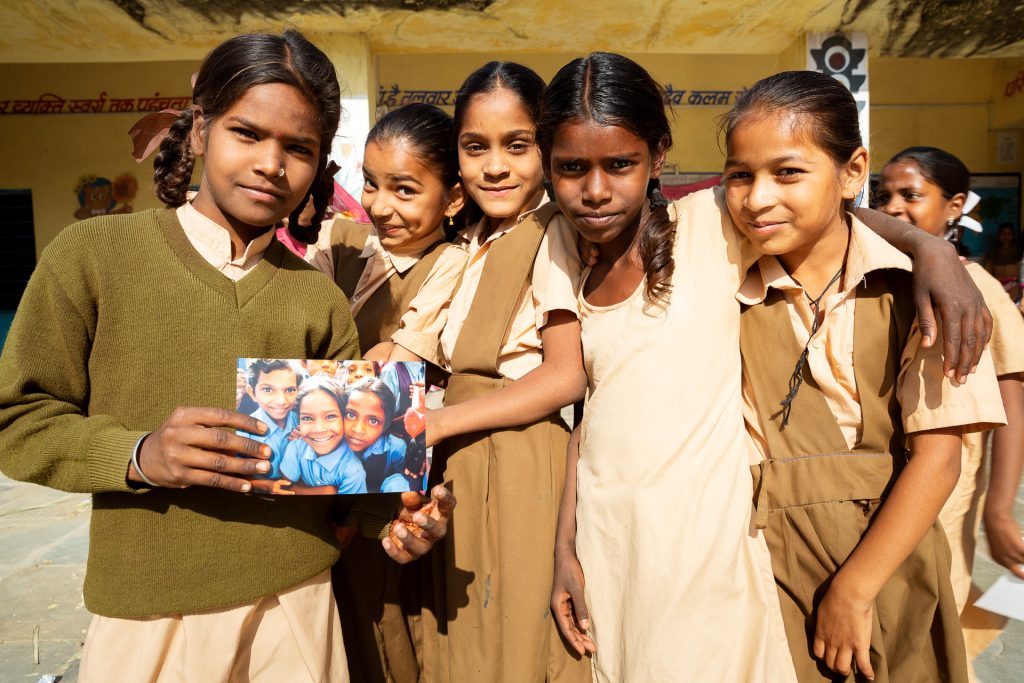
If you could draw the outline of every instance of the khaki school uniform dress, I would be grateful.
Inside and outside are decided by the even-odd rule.
[[[972,584],[971,577],[978,533],[988,484],[988,468],[985,458],[987,432],[974,432],[964,436],[960,477],[954,490],[939,516],[949,542],[952,554],[952,584],[957,606],[960,611],[969,662],[988,647],[1006,625],[1006,618],[974,607],[973,602],[981,593]],[[1024,319],[998,280],[976,263],[968,263],[967,270],[982,293],[993,317],[993,334],[988,348],[998,378],[1024,373]]]
[[[446,482],[458,500],[446,537],[425,560],[432,569],[423,617],[423,680],[453,682],[589,681],[589,663],[571,656],[560,639],[548,607],[551,588],[555,523],[564,477],[568,430],[556,412],[543,420],[521,427],[468,434],[450,439],[433,448],[432,483]],[[449,311],[449,322],[441,338],[443,361],[452,373],[445,395],[446,405],[461,403],[497,390],[541,365],[540,331],[550,310],[576,311],[575,294],[581,270],[572,230],[565,221],[552,221],[556,206],[549,204],[501,227],[483,240],[480,224],[465,232],[459,241],[469,252],[467,268]]]
[[[757,526],[765,530],[794,663],[801,683],[838,680],[811,654],[817,606],[828,580],[855,549],[907,459],[905,433],[962,425],[966,432],[990,428],[1005,421],[990,358],[986,355],[967,385],[956,386],[942,374],[941,344],[923,350],[914,314],[909,260],[853,218],[843,289],[823,300],[824,320],[814,337],[810,335],[812,316],[802,289],[772,256],[764,256],[749,274],[738,297],[744,304],[741,343],[748,428],[763,457],[753,467]],[[876,598],[870,652],[877,683],[967,681],[966,659],[957,610],[949,578],[951,554],[937,521],[908,559],[897,569]],[[780,401],[790,392],[790,377],[808,339],[808,360],[784,430]]]
[[[394,340],[429,361],[437,365],[437,339],[447,319],[447,307],[465,263],[465,251],[445,241],[441,227],[401,254],[386,252],[371,225],[338,219],[323,229],[315,249],[308,257],[311,263],[332,277],[349,299],[363,353],[382,341]],[[389,559],[378,540],[356,535],[331,572],[353,681],[413,683],[420,677],[418,660],[420,587],[419,563],[403,566]]]
[[[363,353],[381,341],[394,340],[428,361],[437,364],[437,340],[448,318],[448,305],[465,266],[465,251],[444,241],[444,233],[440,227],[400,254],[385,251],[372,225],[337,218],[329,226],[325,226],[316,245],[306,255],[310,263],[333,278],[348,298],[360,337],[360,348]]]
[[[597,650],[592,666],[597,681],[787,683],[795,680],[765,540],[751,524],[749,448],[743,428],[739,344],[739,306],[734,299],[744,270],[741,242],[714,190],[706,190],[677,201],[670,210],[678,216],[673,254],[675,268],[669,305],[650,305],[643,293],[645,282],[625,301],[608,307],[593,306],[580,296],[583,349],[589,384],[577,472],[577,551],[584,570],[586,595]]]

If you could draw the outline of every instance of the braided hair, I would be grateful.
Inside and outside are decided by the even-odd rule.
[[[667,151],[672,145],[671,127],[665,111],[662,89],[649,73],[634,61],[615,53],[595,52],[586,57],[574,60],[560,70],[544,91],[538,133],[545,168],[550,167],[550,153],[559,127],[570,122],[591,121],[603,126],[621,127],[647,143],[651,156]],[[668,214],[668,203],[661,191],[660,181],[655,178],[650,181],[647,189],[648,211],[643,212],[637,235],[638,254],[646,274],[646,298],[653,303],[665,303],[670,295],[674,262],[672,254],[675,237],[676,223]]]

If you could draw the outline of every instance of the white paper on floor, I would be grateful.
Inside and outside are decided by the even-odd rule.
[[[1024,621],[1024,580],[1012,574],[1008,573],[998,579],[976,602],[975,605],[990,612],[1006,616],[1013,619]]]

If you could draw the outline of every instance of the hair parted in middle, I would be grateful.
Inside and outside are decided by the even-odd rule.
[[[551,149],[559,127],[567,123],[591,121],[603,126],[614,126],[623,128],[645,142],[652,156],[668,150],[672,144],[671,126],[665,108],[663,89],[643,67],[629,58],[613,53],[595,52],[584,58],[578,58],[561,68],[544,91],[538,128],[538,137],[546,172],[549,168]],[[647,276],[646,295],[651,302],[665,302],[670,294],[674,262],[672,256],[676,224],[668,215],[668,203],[661,194],[659,181],[653,178],[648,186],[647,195],[650,210],[643,213],[637,236],[639,255]]]
[[[196,111],[201,112],[206,126],[229,109],[253,86],[278,83],[292,86],[302,93],[319,113],[320,146],[317,172],[309,192],[292,213],[290,221],[295,222],[310,197],[315,202],[314,226],[321,221],[333,195],[333,181],[327,177],[328,158],[341,115],[340,88],[334,66],[323,52],[297,31],[289,30],[280,35],[257,33],[240,35],[221,43],[206,56],[196,77],[193,93],[193,102],[170,127],[154,160],[154,179],[158,198],[171,208],[184,204],[195,161],[189,139]]]
[[[782,72],[763,78],[737,97],[734,107],[719,120],[719,134],[724,136],[727,148],[733,131],[748,116],[773,115],[787,117],[794,129],[809,136],[812,142],[826,152],[837,166],[845,165],[863,144],[856,101],[848,88],[834,78],[819,72],[803,70]],[[852,211],[854,200],[844,200],[844,211]]]
[[[457,92],[454,111],[454,138],[457,148],[457,141],[463,126],[467,110],[475,97],[500,90],[504,90],[514,95],[535,125],[539,118],[541,98],[545,85],[543,79],[529,67],[513,62],[491,61],[477,69],[466,78]],[[482,218],[483,212],[467,193],[464,202],[463,214],[465,225],[473,225]]]

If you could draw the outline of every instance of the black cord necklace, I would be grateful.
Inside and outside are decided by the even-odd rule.
[[[807,361],[810,343],[819,329],[821,324],[819,313],[821,301],[834,284],[841,278],[845,270],[845,258],[843,263],[822,291],[816,298],[811,298],[804,289],[804,295],[807,299],[811,308],[813,315],[810,335],[800,355],[789,381],[789,394],[781,401],[782,408],[781,412],[782,416],[781,428],[785,428],[788,422],[793,402],[803,382],[803,369]]]

